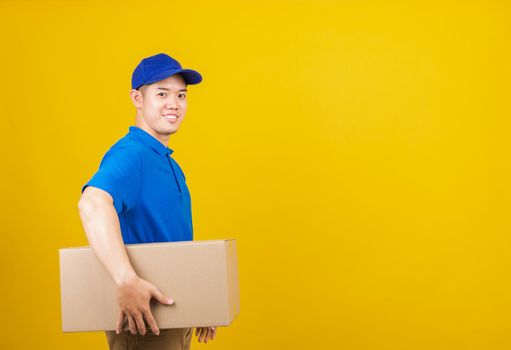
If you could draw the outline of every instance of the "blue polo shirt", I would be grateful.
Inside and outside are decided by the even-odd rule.
[[[193,240],[193,231],[191,211],[191,200],[184,174],[178,164],[171,156],[174,152],[145,131],[135,126],[131,126],[128,133],[113,145],[103,157],[99,169],[93,176],[82,188],[82,193],[87,186],[92,186],[108,192],[113,197],[113,204],[118,214],[124,244],[181,241]]]

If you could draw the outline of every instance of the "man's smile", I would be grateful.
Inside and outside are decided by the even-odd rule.
[[[162,115],[163,117],[171,122],[176,122],[178,118],[178,115],[174,114],[166,114]]]

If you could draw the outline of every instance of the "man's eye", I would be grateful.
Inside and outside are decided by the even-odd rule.
[[[159,96],[166,95],[166,94],[162,92],[158,94]]]
[[[180,98],[184,98],[187,96],[184,94],[180,94],[179,96]]]

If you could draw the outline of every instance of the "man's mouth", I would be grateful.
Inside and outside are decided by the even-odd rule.
[[[165,115],[161,115],[166,119],[172,121],[176,121],[178,118],[178,116],[173,114],[163,114]]]

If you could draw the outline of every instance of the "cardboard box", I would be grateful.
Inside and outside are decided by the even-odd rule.
[[[227,240],[195,241],[164,243],[138,244],[126,245],[128,256],[137,274],[155,285],[165,294],[175,301],[174,305],[163,305],[157,302],[151,302],[152,313],[160,329],[189,327],[228,326],[239,313],[239,295],[236,241],[232,239]],[[119,313],[117,297],[117,289],[110,275],[98,259],[90,247],[59,249],[60,263],[62,318],[62,329],[67,332],[114,330]]]

